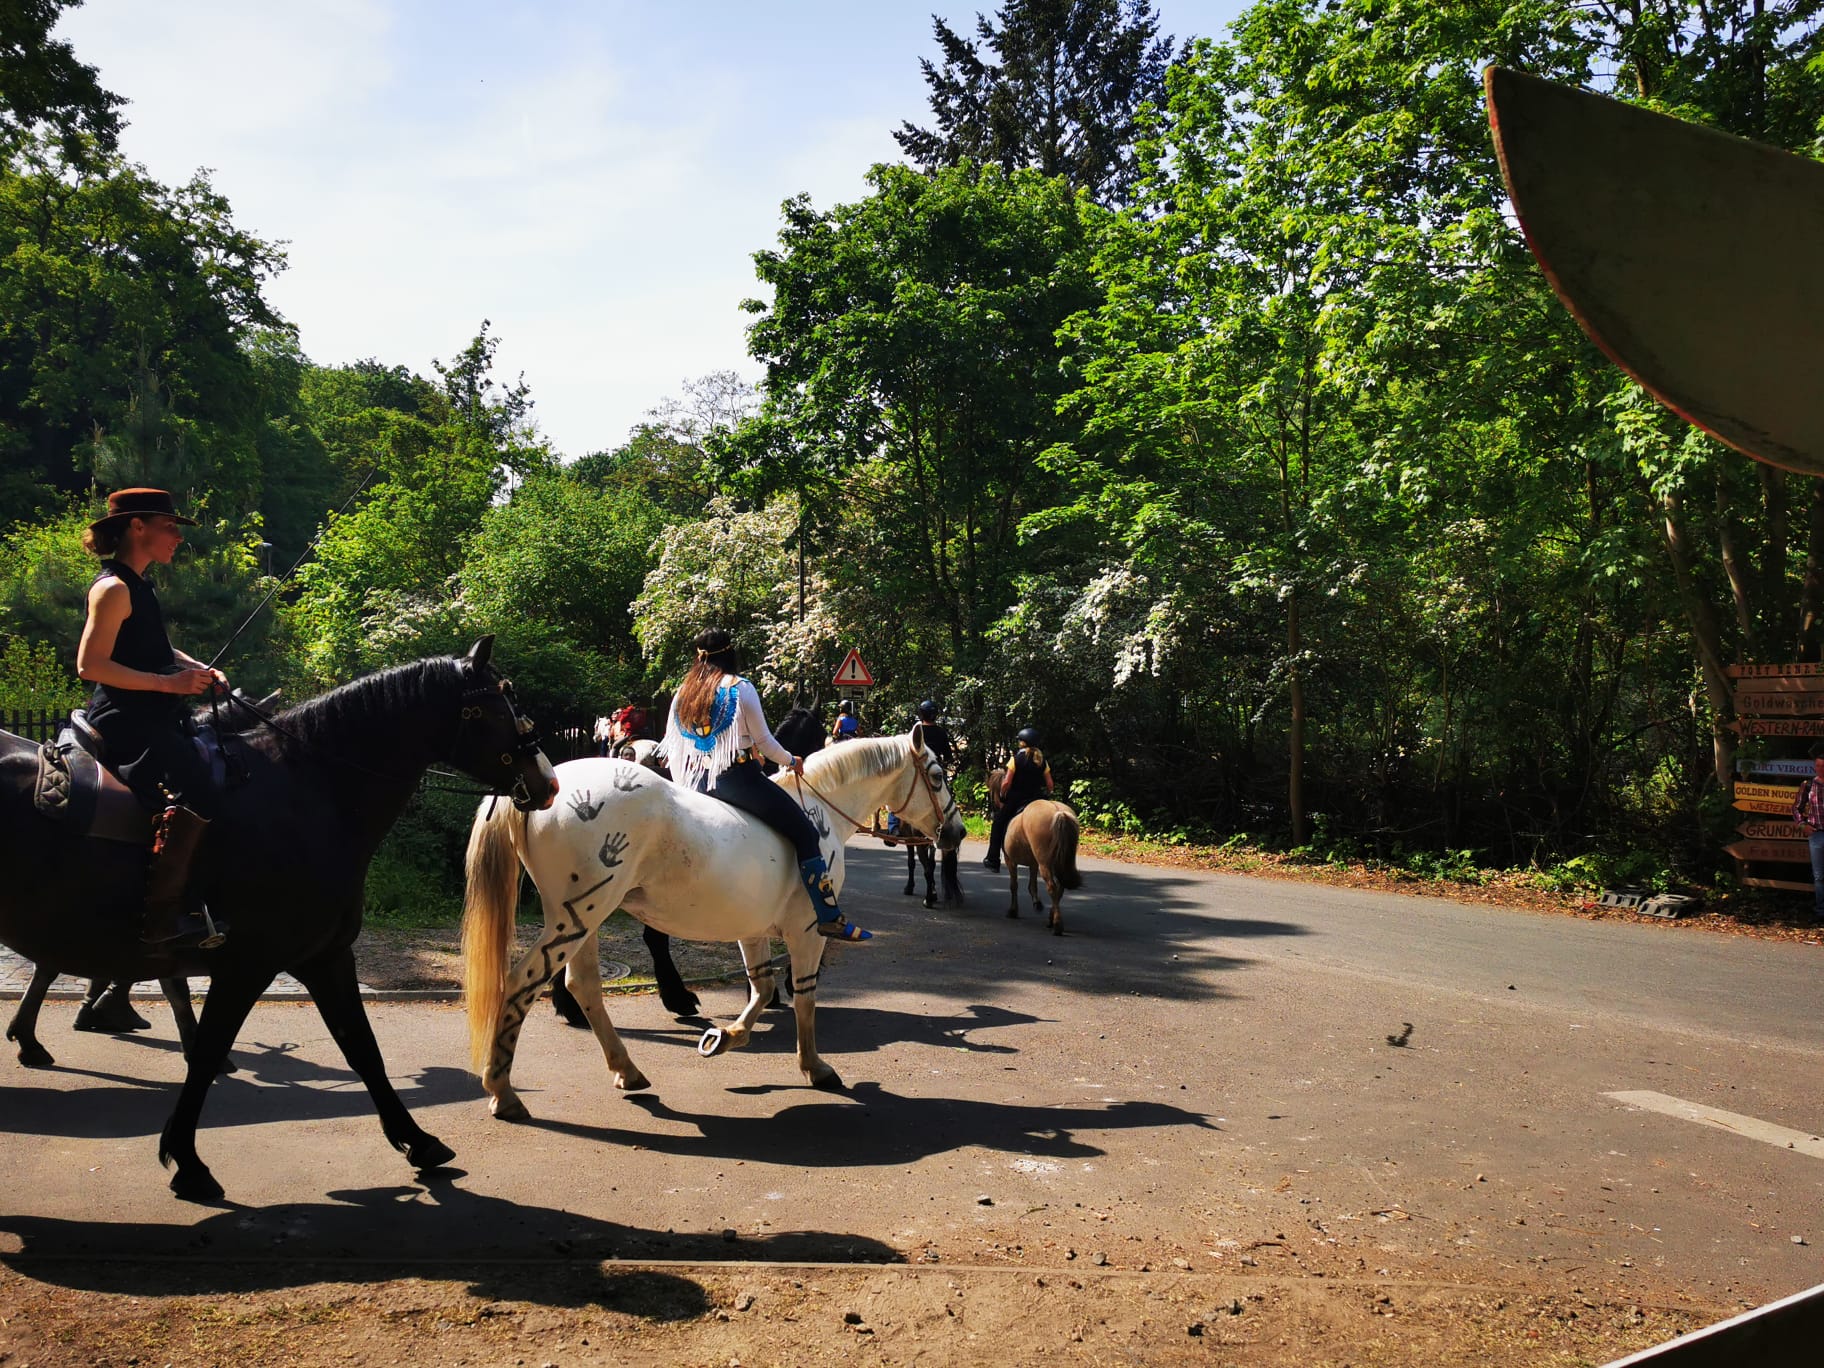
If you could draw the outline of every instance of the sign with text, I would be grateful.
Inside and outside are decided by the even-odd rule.
[[[1725,851],[1738,859],[1748,861],[1796,863],[1809,864],[1809,844],[1803,841],[1742,840],[1726,846]]]
[[[1737,827],[1738,834],[1751,839],[1806,841],[1809,833],[1806,828],[1790,821],[1768,821],[1744,820]]]
[[[1744,737],[1824,737],[1824,718],[1783,717],[1779,718],[1743,718],[1726,723],[1728,727]]]
[[[874,686],[874,678],[859,655],[858,650],[852,648],[847,653],[833,678],[833,683],[838,687],[867,688]]]
[[[1778,664],[1738,664],[1725,666],[1725,672],[1728,677],[1756,679],[1783,677],[1798,677],[1803,676],[1824,677],[1824,662],[1798,662]]]
[[[1733,698],[1735,712],[1744,716],[1787,717],[1824,714],[1824,692],[1784,692],[1767,686],[1770,681],[1760,680],[1736,689]]]
[[[1813,776],[1815,763],[1809,759],[1738,759],[1736,763],[1737,774],[1756,774],[1770,776],[1783,776],[1804,778]]]
[[[1734,787],[1734,797],[1738,799],[1759,799],[1783,801],[1790,807],[1796,800],[1800,786],[1793,785],[1746,782],[1737,782]]]
[[[1779,815],[1791,814],[1792,805],[1791,801],[1782,802],[1776,799],[1744,798],[1737,797],[1732,804],[1733,808],[1739,811]]]

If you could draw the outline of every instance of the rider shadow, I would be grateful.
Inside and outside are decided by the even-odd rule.
[[[656,1119],[695,1127],[696,1135],[625,1131],[592,1125],[536,1119],[523,1123],[544,1130],[618,1144],[638,1144],[648,1150],[680,1157],[756,1161],[809,1168],[904,1164],[965,1148],[982,1148],[1052,1159],[1094,1159],[1108,1152],[1076,1137],[1076,1131],[1176,1127],[1219,1131],[1206,1117],[1175,1106],[1147,1101],[1121,1101],[1102,1106],[1063,1107],[998,1103],[962,1098],[900,1096],[871,1081],[851,1085],[840,1098],[815,1097],[765,1117],[679,1110],[652,1093],[631,1094],[626,1100]],[[803,1095],[801,1087],[765,1084],[730,1088],[730,1092],[754,1097],[778,1090]]]
[[[215,1079],[205,1104],[204,1132],[276,1121],[325,1120],[372,1115],[372,1102],[353,1070],[324,1066],[297,1055],[295,1043],[265,1044],[238,1042],[232,1054],[242,1071]],[[71,1090],[30,1086],[6,1088],[7,1128],[15,1133],[90,1139],[158,1137],[169,1117],[182,1076],[162,1081],[57,1065],[51,1074],[93,1079],[104,1085]],[[432,1066],[415,1071],[397,1086],[401,1098],[412,1110],[481,1097],[478,1081],[467,1069]],[[159,1048],[163,1042],[132,1042],[142,1048]]]
[[[904,1262],[898,1250],[866,1236],[830,1231],[780,1232],[731,1242],[721,1230],[674,1233],[473,1193],[455,1184],[463,1171],[450,1168],[416,1186],[390,1186],[332,1192],[327,1201],[225,1209],[194,1223],[123,1222],[39,1216],[0,1216],[0,1238],[18,1246],[0,1262],[38,1281],[79,1290],[128,1295],[234,1295],[301,1287],[325,1280],[380,1283],[414,1275],[466,1282],[473,1297],[569,1308],[598,1307],[655,1321],[695,1320],[715,1309],[710,1292],[693,1279],[662,1271],[601,1268],[603,1260],[719,1263],[735,1260],[785,1264],[832,1262],[874,1264]]]

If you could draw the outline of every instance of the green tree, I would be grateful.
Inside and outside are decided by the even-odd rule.
[[[112,154],[123,122],[118,111],[127,101],[100,86],[97,69],[78,60],[70,43],[49,37],[63,11],[78,7],[82,0],[12,0],[0,9],[0,158],[6,158],[35,131],[46,130],[55,136],[65,160],[77,166],[85,163],[93,152]]]
[[[279,249],[233,226],[229,206],[202,174],[174,190],[149,179],[142,169],[109,157],[88,171],[61,163],[44,141],[30,141],[17,152],[0,183],[0,459],[8,473],[0,521],[41,513],[88,485],[96,457],[142,464],[155,458],[178,461],[202,484],[250,507],[260,477],[252,459],[258,386],[244,345],[256,329],[284,326],[261,296],[261,287],[285,261]]]
[[[1097,298],[1088,264],[1101,211],[1038,173],[957,166],[924,177],[904,167],[880,166],[871,171],[872,196],[820,215],[801,199],[789,202],[778,249],[757,255],[758,274],[772,290],[771,304],[751,304],[750,350],[766,367],[764,411],[727,443],[732,475],[756,499],[780,490],[797,496],[802,522],[793,535],[827,552],[840,524],[862,515],[875,525],[864,549],[827,573],[865,576],[875,602],[889,601],[922,673],[935,672],[928,648],[938,646],[948,667],[976,674],[987,649],[986,631],[1007,606],[1020,561],[1019,519],[1048,497],[1037,457],[1060,436],[1056,404],[1069,385],[1058,325]]]
[[[894,137],[913,162],[928,173],[966,161],[997,164],[1005,171],[1032,167],[1048,177],[1059,176],[1103,204],[1121,204],[1133,182],[1136,115],[1143,103],[1161,101],[1174,40],[1159,37],[1151,0],[1012,0],[997,12],[999,27],[978,13],[976,43],[960,37],[941,19],[933,17],[934,34],[943,53],[943,67],[921,58],[936,126],[930,130],[905,122]]]

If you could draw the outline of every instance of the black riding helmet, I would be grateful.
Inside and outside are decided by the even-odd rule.
[[[937,718],[937,706],[934,700],[925,700],[919,704],[916,710],[916,714],[920,720],[929,723],[935,722]]]
[[[1029,726],[1023,728],[1017,733],[1016,740],[1021,743],[1035,748],[1039,745],[1040,737],[1036,729]]]

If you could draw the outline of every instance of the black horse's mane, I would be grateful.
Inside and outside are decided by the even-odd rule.
[[[448,657],[434,657],[392,667],[360,678],[276,714],[274,729],[287,756],[315,750],[345,755],[370,745],[383,744],[397,735],[399,718],[430,703],[449,701],[465,680],[462,661]]]

